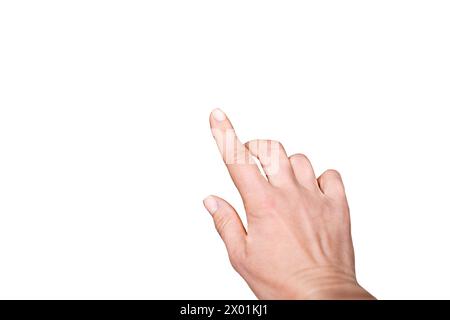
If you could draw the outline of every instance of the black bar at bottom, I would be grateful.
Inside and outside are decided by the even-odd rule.
[[[148,301],[140,300],[135,301],[127,300],[123,301],[113,300],[92,300],[86,301],[80,300],[70,301],[66,300],[54,301],[46,300],[44,301],[1,301],[0,306],[3,316],[7,312],[16,316],[27,316],[64,319],[69,318],[76,318],[83,319],[87,317],[105,317],[112,316],[116,318],[133,319],[281,319],[302,319],[327,316],[331,319],[339,317],[364,319],[366,317],[407,316],[405,315],[430,317],[434,313],[447,316],[449,305],[448,301],[252,301],[237,300],[233,301],[213,300],[152,300]]]

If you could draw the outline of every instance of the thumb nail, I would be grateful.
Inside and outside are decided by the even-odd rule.
[[[209,212],[212,216],[218,209],[218,204],[217,200],[213,197],[211,196],[207,196],[203,201],[205,207]]]

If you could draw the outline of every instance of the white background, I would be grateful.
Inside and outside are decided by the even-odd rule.
[[[229,265],[223,245],[201,200],[211,192],[226,198],[243,213],[238,196],[226,172],[209,132],[208,111],[221,106],[233,121],[241,139],[268,138],[282,141],[289,153],[303,152],[310,157],[318,174],[330,167],[342,171],[350,202],[359,282],[379,298],[449,298],[450,242],[450,164],[448,112],[450,105],[450,2],[441,1],[106,1],[1,1],[0,6],[0,298],[254,298],[253,294]]]

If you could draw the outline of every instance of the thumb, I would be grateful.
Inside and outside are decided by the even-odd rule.
[[[232,263],[236,261],[243,252],[245,247],[246,233],[245,229],[239,216],[235,210],[227,201],[215,196],[208,196],[203,202],[205,207],[209,212],[212,215],[216,229],[224,242],[228,252],[228,254]]]

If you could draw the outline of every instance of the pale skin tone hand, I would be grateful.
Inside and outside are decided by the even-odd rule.
[[[232,266],[243,277],[257,297],[261,299],[375,299],[357,283],[355,273],[354,253],[351,236],[349,210],[343,183],[340,174],[336,171],[330,169],[317,178],[309,161],[304,155],[298,154],[288,157],[281,144],[274,141],[260,140],[243,144],[239,141],[227,116],[221,110],[217,109],[212,112],[210,119],[211,128],[230,175],[242,198],[247,218],[248,226],[244,226],[237,212],[228,202],[216,196],[209,196],[204,201],[205,206],[212,216],[217,230],[225,244]],[[265,178],[251,157],[254,156],[259,160],[265,173]]]

